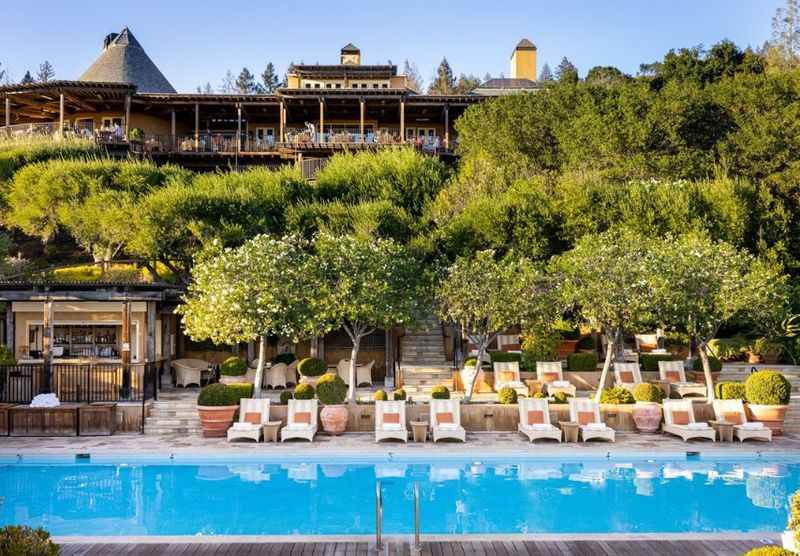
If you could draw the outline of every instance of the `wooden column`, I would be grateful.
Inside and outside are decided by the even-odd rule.
[[[395,358],[394,349],[394,344],[393,340],[394,336],[392,327],[385,330],[385,360],[386,372],[385,385],[387,388],[393,388],[395,383],[394,368],[394,362]]]
[[[44,302],[43,309],[43,336],[42,341],[43,375],[42,393],[48,393],[52,392],[52,349],[53,327],[53,306],[52,302],[49,298]]]
[[[171,377],[171,365],[172,355],[171,342],[172,338],[171,333],[171,325],[172,315],[164,313],[162,313],[161,318],[162,350],[162,357],[164,361],[163,370],[167,375]],[[159,379],[159,387],[161,385]],[[170,384],[172,383],[170,378]]]
[[[199,113],[199,103],[195,103],[195,108],[194,112],[195,116],[194,135],[195,147],[195,151],[199,151],[199,120],[200,122]]]
[[[152,362],[156,360],[156,324],[157,318],[155,301],[147,301],[146,324],[147,333],[146,338],[146,345],[145,362]]]
[[[122,377],[122,396],[124,400],[130,397],[131,383],[131,371],[130,367],[131,357],[130,317],[131,316],[130,307],[130,303],[127,299],[123,302],[122,313],[122,334],[121,345]]]
[[[401,97],[400,106],[400,128],[401,142],[405,142],[405,99]]]
[[[11,134],[11,130],[10,128],[11,122],[11,104],[10,100],[7,96],[5,99],[5,121],[6,133],[10,138]]]
[[[449,105],[444,105],[444,145],[446,149],[449,149]]]
[[[63,93],[59,93],[59,131],[58,136],[63,138],[64,134],[64,129],[65,103],[65,98]]]
[[[236,144],[237,156],[241,152],[242,120],[242,109],[241,104],[236,104],[237,116],[237,139]]]
[[[124,126],[125,138],[127,139],[129,134],[130,128],[131,99],[131,95],[126,95],[125,100],[125,119]]]
[[[285,142],[285,122],[286,118],[284,102],[282,98],[279,105],[279,142],[281,143]]]
[[[6,321],[6,333],[5,344],[11,353],[16,355],[15,352],[15,321],[11,302],[7,302]]]
[[[324,142],[324,102],[323,98],[320,98],[319,103],[319,130],[318,135],[319,139],[318,142],[320,143]]]
[[[174,109],[171,112],[171,120],[170,133],[171,137],[170,138],[171,146],[174,150],[176,143],[176,113]]]
[[[365,102],[364,98],[360,98],[360,142],[363,143],[365,142],[364,131],[365,133]]]

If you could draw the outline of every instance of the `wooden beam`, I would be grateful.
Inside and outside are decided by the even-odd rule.
[[[65,291],[54,293],[37,292],[33,291],[10,290],[8,291],[0,291],[0,301],[45,301],[48,299],[55,301],[123,301],[127,299],[134,301],[163,300],[164,294],[158,291],[149,291],[130,293],[123,293],[116,291],[90,290],[84,291]]]
[[[65,104],[65,98],[63,93],[60,93],[59,98],[59,136],[63,138],[64,134],[64,128]]]
[[[131,95],[125,95],[125,114],[124,131],[126,139],[128,138],[130,129],[131,100]]]
[[[122,312],[121,349],[122,375],[122,397],[127,399],[130,395],[131,383],[131,371],[130,367],[131,357],[130,316],[131,318],[130,303],[126,298],[123,302]]]
[[[43,323],[42,352],[44,367],[44,390],[48,393],[52,391],[52,371],[52,351],[53,325],[53,309],[52,300],[48,299],[43,305]]]
[[[10,127],[11,123],[11,105],[10,100],[7,96],[5,99],[5,121],[6,133],[9,138],[11,135],[11,131]]]
[[[176,113],[174,109],[171,112],[170,140],[172,148],[174,148],[176,143]]]
[[[365,101],[363,97],[360,100],[360,142],[363,143],[365,142],[365,136],[364,138],[365,130]]]
[[[87,103],[72,95],[65,93],[64,92],[64,96],[66,100],[75,105],[79,108],[85,111],[89,112],[93,112],[96,110],[95,107]]]
[[[320,97],[319,102],[319,129],[318,138],[319,136],[318,142],[322,143],[324,140],[324,101],[322,97]]]
[[[195,151],[199,150],[199,103],[195,103],[194,109],[195,121],[195,129],[194,133],[195,145]]]
[[[279,142],[281,143],[285,142],[285,126],[286,120],[285,105],[282,99],[279,106]]]
[[[6,320],[6,333],[5,344],[7,348],[12,354],[16,355],[15,350],[15,319],[11,303],[7,303]]]
[[[400,126],[401,142],[405,142],[405,99],[401,97],[400,104]]]
[[[151,301],[152,302],[147,302],[146,321],[147,336],[146,339],[146,347],[145,362],[153,362],[156,358],[156,303]]]

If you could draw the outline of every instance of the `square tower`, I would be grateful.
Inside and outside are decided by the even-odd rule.
[[[537,49],[535,45],[527,39],[522,39],[516,46],[511,56],[511,62],[510,77],[517,79],[527,79],[533,81],[537,81]]]

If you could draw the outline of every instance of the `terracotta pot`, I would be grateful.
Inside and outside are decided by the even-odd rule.
[[[232,384],[253,383],[254,379],[247,376],[247,374],[243,374],[241,375],[231,376],[221,375],[219,379],[220,383],[228,385]]]
[[[702,371],[692,371],[690,374],[691,378],[693,381],[701,384],[705,384],[705,373]],[[711,374],[713,383],[717,383],[719,379],[721,372],[712,372]]]
[[[762,356],[759,354],[748,353],[748,363],[753,364],[758,364],[762,362]]]
[[[239,407],[238,405],[226,406],[202,406],[198,405],[197,407],[203,431],[203,437],[225,437],[229,428],[231,427],[237,411]]]
[[[579,340],[561,340],[557,347],[557,351],[559,359],[566,359],[571,354],[575,352]]]
[[[632,411],[633,415],[633,419],[639,432],[646,432],[650,433],[658,431],[661,423],[662,415],[660,404],[653,402],[637,402]]]
[[[333,435],[340,435],[346,430],[349,413],[346,405],[327,405],[322,408],[320,415],[320,419],[324,431]]]
[[[782,435],[784,422],[786,413],[789,407],[788,405],[769,405],[749,404],[745,405],[748,415],[748,419],[763,423],[772,430],[773,436],[778,436]]]

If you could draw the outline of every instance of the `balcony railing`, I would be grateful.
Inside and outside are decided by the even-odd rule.
[[[45,123],[36,123],[16,124],[8,126],[0,126],[0,141],[7,139],[14,140],[33,138],[60,137],[58,122],[47,122]],[[122,129],[95,129],[85,126],[74,126],[65,124],[63,128],[63,137],[70,138],[94,139],[100,144],[126,144],[127,140]]]

